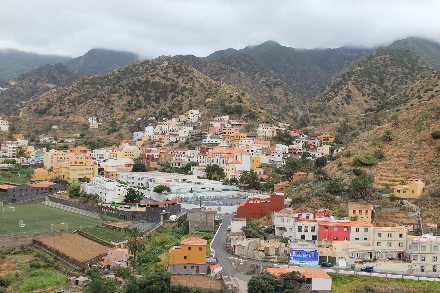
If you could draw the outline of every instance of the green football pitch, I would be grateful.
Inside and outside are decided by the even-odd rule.
[[[101,226],[101,221],[96,219],[87,217],[42,205],[10,205],[6,206],[0,206],[0,236],[6,236],[20,234],[30,234],[42,232],[84,228],[89,227]]]

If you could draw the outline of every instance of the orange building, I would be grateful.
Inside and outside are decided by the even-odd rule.
[[[208,272],[209,266],[213,264],[212,262],[207,262],[206,255],[206,251],[207,241],[201,238],[192,237],[194,238],[189,238],[181,240],[181,246],[175,246],[170,249],[170,257],[167,271],[173,274],[207,274]]]

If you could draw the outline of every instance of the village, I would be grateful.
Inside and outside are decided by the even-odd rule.
[[[7,182],[0,186],[0,201],[6,206],[44,197],[43,205],[97,218],[110,215],[126,224],[106,223],[107,228],[124,231],[135,228],[146,236],[162,226],[175,226],[180,219],[188,221],[189,238],[181,239],[181,246],[171,246],[166,270],[175,275],[206,275],[216,278],[220,276],[233,292],[241,292],[240,280],[249,280],[245,272],[233,274],[232,267],[237,265],[235,259],[257,261],[257,265],[275,275],[295,271],[308,280],[304,285],[308,292],[331,292],[332,280],[326,272],[362,272],[376,275],[392,273],[403,278],[424,278],[437,277],[440,238],[424,234],[419,209],[405,200],[420,198],[426,184],[419,178],[411,178],[403,185],[394,185],[384,198],[401,199],[405,208],[414,214],[414,225],[375,226],[375,214],[382,211],[382,206],[364,201],[347,203],[342,217],[324,206],[318,209],[307,207],[306,203],[295,203],[283,193],[288,189],[294,188],[310,176],[309,171],[293,170],[284,182],[269,180],[271,170],[285,166],[293,159],[303,160],[314,166],[325,166],[327,160],[344,152],[344,147],[335,142],[336,137],[328,133],[318,134],[305,134],[284,124],[260,124],[254,130],[244,121],[232,120],[227,116],[215,117],[203,131],[200,110],[190,110],[169,120],[157,121],[153,116],[144,131],[134,132],[132,140],[122,140],[117,147],[90,149],[84,146],[73,146],[66,149],[57,149],[58,142],[52,137],[40,136],[38,140],[56,146],[51,149],[35,149],[22,134],[11,134],[14,140],[2,142],[0,147],[1,167],[4,171],[15,164],[35,167],[30,182],[23,184]],[[125,241],[118,243],[101,239],[81,230],[78,234],[63,234],[34,240],[33,245],[47,252],[64,256],[63,261],[76,268],[95,265],[107,271],[114,267],[128,267],[133,256]],[[94,202],[80,203],[71,200],[71,191],[62,183],[77,184],[83,195],[94,195]],[[78,286],[87,285],[88,277],[71,278],[71,283]],[[190,234],[199,231],[216,233],[207,240]],[[90,254],[83,254],[81,260],[72,256],[72,251],[86,248]],[[99,128],[99,119],[89,116],[90,130]],[[273,143],[272,138],[286,135],[288,144]],[[77,134],[70,138],[64,138],[62,143],[74,143],[81,135]],[[8,121],[0,120],[2,131],[8,131]],[[197,137],[200,145],[188,147]],[[124,281],[110,274],[109,278]],[[217,241],[217,249],[212,247]]]

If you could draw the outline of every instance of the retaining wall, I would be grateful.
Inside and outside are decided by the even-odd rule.
[[[19,247],[17,246],[25,245],[25,246],[33,244],[33,240],[39,238],[55,236],[63,234],[68,234],[72,232],[67,230],[66,231],[46,232],[30,234],[20,235],[8,236],[0,237],[0,248]]]

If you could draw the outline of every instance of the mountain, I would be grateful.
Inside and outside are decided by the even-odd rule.
[[[64,63],[67,67],[80,76],[85,76],[106,73],[123,66],[127,64],[139,60],[138,56],[134,54],[129,52],[108,50],[102,49],[92,49],[82,56],[69,60]]]
[[[33,53],[26,52],[15,50],[5,49],[0,51],[0,79],[4,79],[5,81],[9,81],[25,73],[47,64],[51,64],[52,65],[65,62],[71,59],[71,57],[60,56],[52,55],[41,55]]]
[[[387,47],[393,49],[404,48],[408,48],[412,51],[433,68],[438,69],[440,68],[440,44],[433,41],[428,40],[419,38],[412,37],[401,40],[394,41],[391,45]]]
[[[367,54],[368,54],[375,50],[371,48],[361,48],[343,47],[338,48],[316,49],[296,49],[298,53],[305,57],[313,63],[332,76],[339,73],[342,70],[358,60]]]
[[[13,115],[13,114],[18,115],[21,108],[23,106],[28,102],[48,91],[56,91],[58,87],[61,87],[69,85],[79,77],[62,64],[56,64],[54,65],[45,65],[26,73],[4,85],[5,89],[0,91],[0,103],[3,107],[0,107],[0,114]]]
[[[415,54],[410,49],[386,49],[380,48],[364,58],[356,67],[336,78],[304,106],[303,110],[312,113],[315,118],[323,123],[328,123],[334,121],[347,115],[354,115],[361,114],[367,111],[375,111],[382,108],[387,102],[390,97],[398,92],[430,74],[433,70]]]
[[[61,131],[68,133],[82,131],[87,123],[87,118],[92,116],[102,121],[100,128],[103,134],[109,134],[121,130],[121,126],[125,123],[132,123],[140,118],[153,116],[158,119],[169,118],[176,114],[181,114],[190,109],[201,109],[204,119],[209,119],[216,115],[228,114],[234,117],[252,120],[265,120],[264,104],[260,104],[250,95],[238,87],[221,83],[210,78],[176,57],[160,57],[155,59],[139,62],[135,62],[106,74],[83,77],[69,86],[45,93],[31,103],[27,103],[22,111],[20,126],[26,131],[30,132],[36,129],[45,129],[51,125],[56,124]]]
[[[244,71],[239,67],[241,62],[238,62],[241,57],[245,59],[249,56],[259,63],[260,67],[264,67],[276,74],[278,78],[290,86],[290,90],[300,95],[304,98],[309,98],[318,92],[329,80],[331,76],[323,70],[296,51],[295,49],[283,46],[273,41],[268,41],[257,46],[249,46],[243,49],[237,50],[230,49],[222,51],[217,51],[206,58],[212,60],[222,63],[231,64],[227,57],[236,57],[235,65],[237,69]],[[244,64],[249,64],[248,60],[244,60]]]
[[[181,59],[199,71],[205,74],[214,80],[223,82],[223,83],[236,86],[251,94],[257,101],[265,106],[265,110],[270,110],[275,116],[275,113],[281,114],[289,110],[293,107],[304,102],[299,95],[291,91],[290,86],[282,80],[275,74],[253,58],[245,53],[240,53],[223,57],[221,62],[214,61],[204,58],[200,58],[193,56],[180,56]]]

